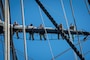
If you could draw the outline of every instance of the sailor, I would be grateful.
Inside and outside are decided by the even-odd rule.
[[[60,30],[64,29],[63,28],[62,24],[60,24],[59,27]]]
[[[44,40],[46,40],[45,33],[43,32],[38,33],[40,34],[40,39],[41,41],[43,36]],[[44,29],[43,25],[41,24],[40,23],[39,29]]]
[[[13,25],[13,27],[20,25],[15,21]],[[19,39],[18,30],[14,31],[16,32],[17,39]],[[13,33],[14,35],[14,32]]]
[[[75,29],[74,25],[72,24],[70,24],[70,30],[74,31]]]
[[[75,26],[72,24],[70,24],[70,31],[75,31]],[[72,33],[72,38],[74,41],[74,35]]]
[[[29,33],[29,40],[31,40],[31,37],[33,41],[34,39],[34,34],[33,30],[34,28],[33,24],[30,24],[31,30]]]
[[[58,26],[60,31],[63,31],[63,27],[61,23],[59,26]],[[60,39],[60,32],[58,35],[58,39]],[[64,39],[63,35],[62,38]]]

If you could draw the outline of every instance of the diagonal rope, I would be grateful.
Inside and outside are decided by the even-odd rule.
[[[61,0],[60,0],[61,2],[62,7],[64,15],[65,21],[66,21],[66,25],[68,29],[68,31],[70,38],[70,39],[73,44],[72,40],[70,31],[68,21],[66,14],[64,7],[63,1]]]
[[[89,51],[87,51],[84,55],[84,56],[90,53],[90,49]]]
[[[65,50],[56,56],[54,56],[55,59],[64,54],[73,48],[69,48]],[[78,44],[86,42],[84,40],[84,39],[80,41],[80,43],[79,42],[75,44],[75,46],[80,45]],[[89,50],[88,52],[84,53],[84,56],[90,52]]]
[[[90,11],[87,0],[84,0],[85,4],[89,14],[90,14]]]
[[[18,54],[23,57],[24,57],[24,53],[21,51],[17,49],[15,49],[17,53]],[[29,56],[28,55],[28,60],[35,60]]]
[[[23,38],[24,42],[24,48],[25,60],[28,60],[27,48],[26,37],[25,25],[25,21],[24,12],[24,7],[23,0],[20,0],[21,4],[21,8],[22,18],[23,30],[23,34],[24,40]]]
[[[69,48],[65,50],[53,58],[55,58],[55,59],[64,54],[73,48]],[[75,44],[75,46],[79,45],[80,43],[84,43],[84,41],[80,41],[82,42]]]
[[[50,5],[45,5],[44,3],[44,6],[55,14],[59,16],[56,17],[60,19],[62,17],[64,20],[64,16],[59,14],[58,12],[60,11],[57,11],[49,6]]]
[[[75,46],[70,40],[70,38],[68,38],[64,32],[62,31],[64,30],[60,31],[61,34],[65,39],[70,46],[74,51],[75,53],[76,51],[76,53],[79,57],[81,60],[85,60],[85,59]],[[48,12],[39,0],[36,0],[37,3],[47,16],[54,25],[57,29],[58,27],[58,31],[59,29],[58,24],[56,22]]]
[[[48,41],[48,43],[50,50],[51,54],[53,59],[51,60],[55,60],[54,57],[54,56],[51,45],[49,39],[49,37],[48,37],[46,29],[44,29],[45,31],[46,36]],[[45,26],[44,19],[43,18],[40,7],[38,6],[41,18],[44,28]]]
[[[66,14],[64,7],[63,1],[61,0],[60,0],[61,2],[62,7],[64,15],[64,16],[66,23],[68,30],[69,36],[72,43],[73,43],[70,31],[68,21]],[[77,57],[75,52],[73,51],[74,52],[75,60],[77,60]]]
[[[71,9],[74,22],[76,32],[77,32],[78,43],[80,43],[79,45],[81,53],[82,54],[83,54],[82,49],[82,45],[81,45],[79,37],[77,30],[76,19],[75,20],[74,10],[72,4],[72,0],[70,0],[70,5]]]

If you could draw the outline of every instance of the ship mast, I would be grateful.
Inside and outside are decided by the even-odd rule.
[[[9,5],[8,0],[5,0],[5,22],[4,26],[5,34],[5,60],[10,60],[10,25],[8,24],[10,24],[9,11]]]

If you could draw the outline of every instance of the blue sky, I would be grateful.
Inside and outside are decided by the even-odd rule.
[[[40,41],[39,34],[36,34],[34,35],[35,39],[34,41],[30,40],[29,39],[29,35],[28,33],[26,34],[27,40],[28,55],[29,60],[51,60],[52,56],[51,57],[50,49],[48,43],[47,39],[45,42],[44,40]],[[74,10],[75,16],[77,27],[78,30],[82,30],[90,32],[90,15],[87,10],[84,0],[73,0],[72,2]],[[34,26],[39,27],[40,24],[42,24],[42,21],[40,15],[39,9],[37,3],[36,4],[35,0],[24,0],[24,5],[25,19],[25,23],[26,25],[30,25],[32,23]],[[40,0],[45,7],[48,11],[58,24],[62,23],[64,27],[64,29],[67,29],[66,23],[65,21],[63,12],[60,0]],[[54,56],[56,56],[62,52],[66,50],[70,47],[66,41],[61,39],[59,40],[57,39],[57,35],[55,34],[48,34],[48,36],[50,40],[51,45]],[[22,24],[21,11],[20,0],[10,0],[10,8],[11,18],[12,24],[16,21],[20,24]],[[23,41],[23,34],[21,33],[19,33],[20,39],[17,39],[15,34],[13,37],[13,39],[17,55],[19,60],[24,60]],[[68,21],[69,25],[72,23],[74,23],[73,20],[71,11],[70,6],[69,0],[63,0],[64,5]],[[62,55],[56,58],[55,60],[75,60],[74,55],[72,49]],[[83,54],[87,52],[88,51],[90,51],[90,35],[87,40],[88,41],[83,42],[82,45]],[[50,27],[55,28],[48,18],[43,12],[44,11],[41,11],[43,16],[44,22],[46,27]],[[88,54],[84,56],[86,60],[90,60],[90,53],[88,53]],[[78,43],[78,40],[76,35],[75,38],[74,44]],[[85,36],[80,36],[80,40],[82,41],[84,37]],[[79,49],[77,50],[80,50],[79,46],[75,46]],[[2,55],[0,53],[0,57],[1,56],[4,56],[3,55],[3,52]],[[1,43],[0,46],[2,46]],[[3,60],[3,57],[2,57],[2,60]],[[90,9],[90,4],[89,7]]]

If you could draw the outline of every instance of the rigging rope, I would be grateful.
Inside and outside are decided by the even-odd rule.
[[[70,0],[70,5],[72,13],[73,21],[74,19],[74,23],[76,30],[75,28],[77,35],[78,39],[78,43],[80,43],[79,45],[81,53],[82,54],[83,54],[82,49],[82,47],[80,41],[79,36],[77,30],[76,19],[75,20],[74,10],[72,4],[72,0]]]
[[[68,31],[70,38],[70,39],[73,44],[72,40],[70,31],[68,21],[66,14],[64,7],[63,1],[61,0],[60,0],[61,2],[62,7],[64,15],[65,21],[66,21],[66,25],[68,29]]]
[[[24,53],[21,51],[17,49],[15,49],[18,54],[24,57]],[[34,59],[29,56],[28,57],[28,60],[32,60]]]
[[[67,49],[56,56],[54,57],[55,59],[64,54],[73,48],[69,48]],[[76,46],[80,44],[80,43],[84,43],[85,42],[83,38],[82,42],[81,40],[79,44],[79,42],[76,44],[74,45]],[[89,54],[89,51],[85,53],[84,52],[84,57],[88,52]]]
[[[49,39],[49,37],[48,37],[46,29],[44,29],[45,31],[46,36],[48,41],[48,43],[50,50],[51,54],[53,59],[51,60],[55,60],[54,57],[54,56],[51,45]],[[40,7],[38,6],[41,18],[44,28],[45,26],[44,19],[43,18]]]
[[[64,17],[58,13],[60,11],[57,11],[49,6],[44,4],[44,6],[55,14],[59,16],[56,17],[60,19],[62,16],[64,20]],[[47,1],[48,1],[49,0],[47,0]]]
[[[25,60],[28,60],[27,51],[27,50],[26,37],[25,26],[25,22],[24,11],[24,7],[23,0],[20,0],[21,4],[21,6],[22,18],[23,30],[24,43],[24,48]]]
[[[67,37],[67,35],[62,31],[64,30],[60,31],[61,34],[65,39],[70,46],[70,48],[71,46],[74,51],[75,53],[76,51],[76,53],[79,57],[81,60],[85,60],[83,56],[82,55],[75,46],[70,40],[71,39]],[[54,25],[59,31],[59,29],[58,24],[56,22],[48,12],[39,0],[35,0],[36,2],[44,12],[46,15]]]
[[[90,54],[90,50],[88,51],[84,54],[84,56],[88,54],[89,52]]]
[[[56,56],[54,57],[55,59],[67,52],[73,48],[69,48],[67,49]],[[85,41],[81,41],[80,43],[75,44],[75,46],[79,45],[79,44],[84,42]]]
[[[63,10],[64,16],[66,23],[68,30],[69,36],[72,43],[73,43],[70,31],[68,21],[66,14],[64,7],[63,1],[61,0],[59,1],[61,1],[61,5]],[[75,60],[77,60],[77,57],[75,52],[73,51],[74,52]]]
[[[90,11],[87,0],[84,0],[85,4],[89,14],[90,14]]]

